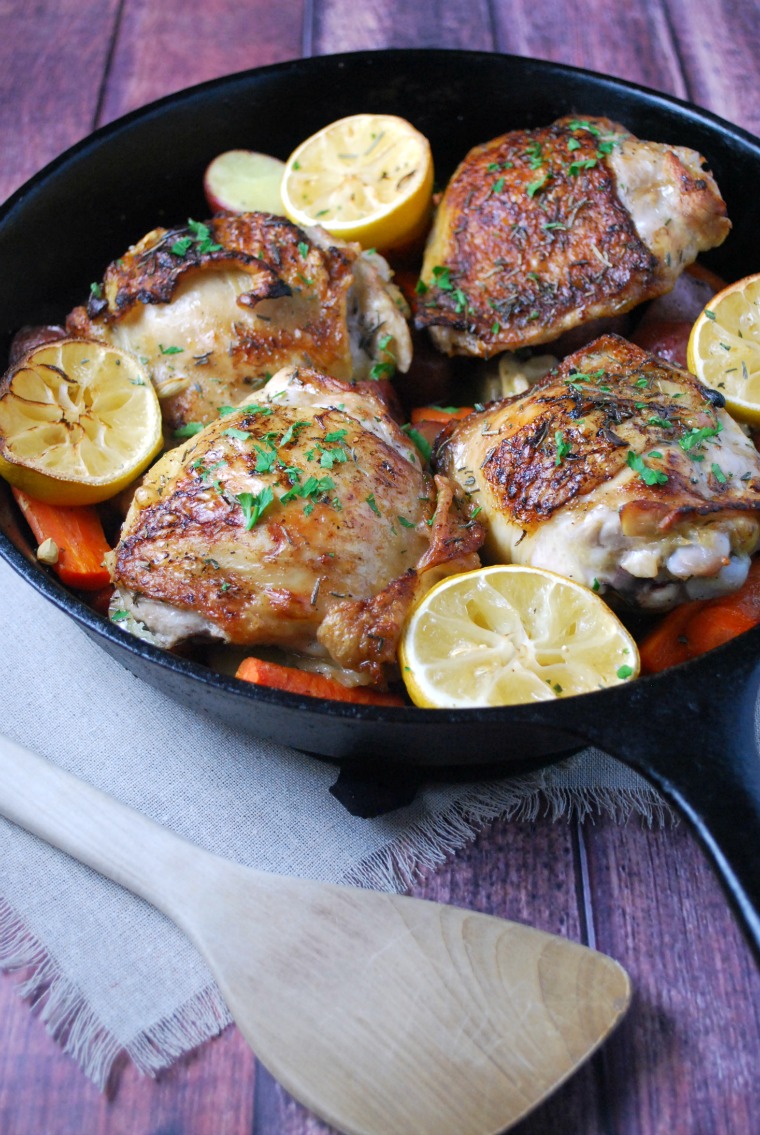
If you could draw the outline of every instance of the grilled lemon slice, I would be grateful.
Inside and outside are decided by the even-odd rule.
[[[147,372],[135,357],[99,342],[79,339],[61,339],[39,346],[8,372],[0,386],[0,473],[10,483],[38,500],[61,505],[94,504],[117,494],[143,471],[163,446],[160,404]]]

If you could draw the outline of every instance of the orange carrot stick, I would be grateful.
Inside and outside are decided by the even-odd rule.
[[[456,409],[449,409],[432,406],[412,408],[411,415],[411,421],[413,425],[428,421],[433,422],[447,423],[453,420],[461,420],[469,416],[473,411],[473,407],[464,407]]]
[[[110,550],[96,509],[91,506],[55,506],[33,499],[21,490],[13,488],[12,493],[40,546],[45,540],[52,540],[58,550],[57,562],[51,564],[63,583],[78,590],[97,591],[110,584],[110,575],[103,563],[104,556]]]
[[[389,706],[402,706],[406,704],[400,696],[381,692],[367,687],[346,687],[337,681],[323,675],[302,670],[297,668],[264,661],[254,657],[247,657],[238,668],[235,677],[256,684],[303,695],[338,701]]]
[[[760,556],[752,562],[747,579],[740,589],[730,595],[685,604],[671,612],[639,644],[642,673],[654,673],[700,655],[724,643],[760,623]]]

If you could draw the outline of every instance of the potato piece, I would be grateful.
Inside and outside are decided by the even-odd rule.
[[[225,211],[240,213],[258,211],[284,215],[280,192],[284,163],[268,155],[246,150],[231,150],[218,155],[207,167],[204,177],[204,193],[213,212]]]

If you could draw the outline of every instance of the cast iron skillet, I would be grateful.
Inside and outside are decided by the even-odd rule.
[[[214,81],[167,98],[106,127],[64,154],[19,190],[0,212],[0,355],[5,359],[11,335],[23,324],[60,320],[87,292],[106,264],[152,227],[207,216],[201,186],[204,167],[219,151],[243,146],[285,157],[299,141],[334,118],[365,110],[396,113],[412,120],[432,141],[438,179],[443,181],[470,146],[514,128],[544,125],[563,114],[608,115],[643,138],[689,145],[706,155],[727,201],[734,228],[728,242],[707,261],[729,280],[760,269],[760,231],[757,225],[757,186],[760,175],[760,143],[745,132],[687,104],[620,81],[545,62],[493,54],[431,50],[350,54],[291,62]],[[585,743],[594,743],[645,775],[690,818],[709,851],[760,955],[760,767],[754,739],[754,708],[760,677],[760,628],[699,660],[660,675],[598,693],[533,706],[463,711],[375,708],[326,703],[254,687],[145,645],[107,622],[59,586],[35,561],[6,491],[0,498],[0,553],[35,588],[76,620],[97,643],[134,673],[176,699],[236,726],[339,762],[354,788],[363,775],[377,788],[381,769],[397,803],[416,775],[510,773],[534,762],[548,763]]]

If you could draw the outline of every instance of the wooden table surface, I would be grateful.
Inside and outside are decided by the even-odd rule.
[[[188,0],[0,0],[0,199],[50,159],[96,127],[164,94],[223,74],[306,55],[388,47],[426,46],[494,50],[555,60],[619,76],[693,101],[760,134],[760,6],[751,0],[526,0]],[[651,830],[634,820],[623,826],[606,818],[580,823],[539,821],[493,823],[469,849],[418,886],[417,894],[514,918],[594,945],[618,959],[631,973],[636,995],[629,1016],[600,1054],[544,1106],[515,1129],[522,1135],[682,1135],[751,1135],[760,1130],[760,975],[706,860],[684,824]],[[234,1028],[180,1062],[153,1082],[124,1066],[102,1095],[57,1048],[6,976],[0,978],[0,1134],[11,1135],[324,1135],[329,1130],[292,1101],[259,1066]]]

